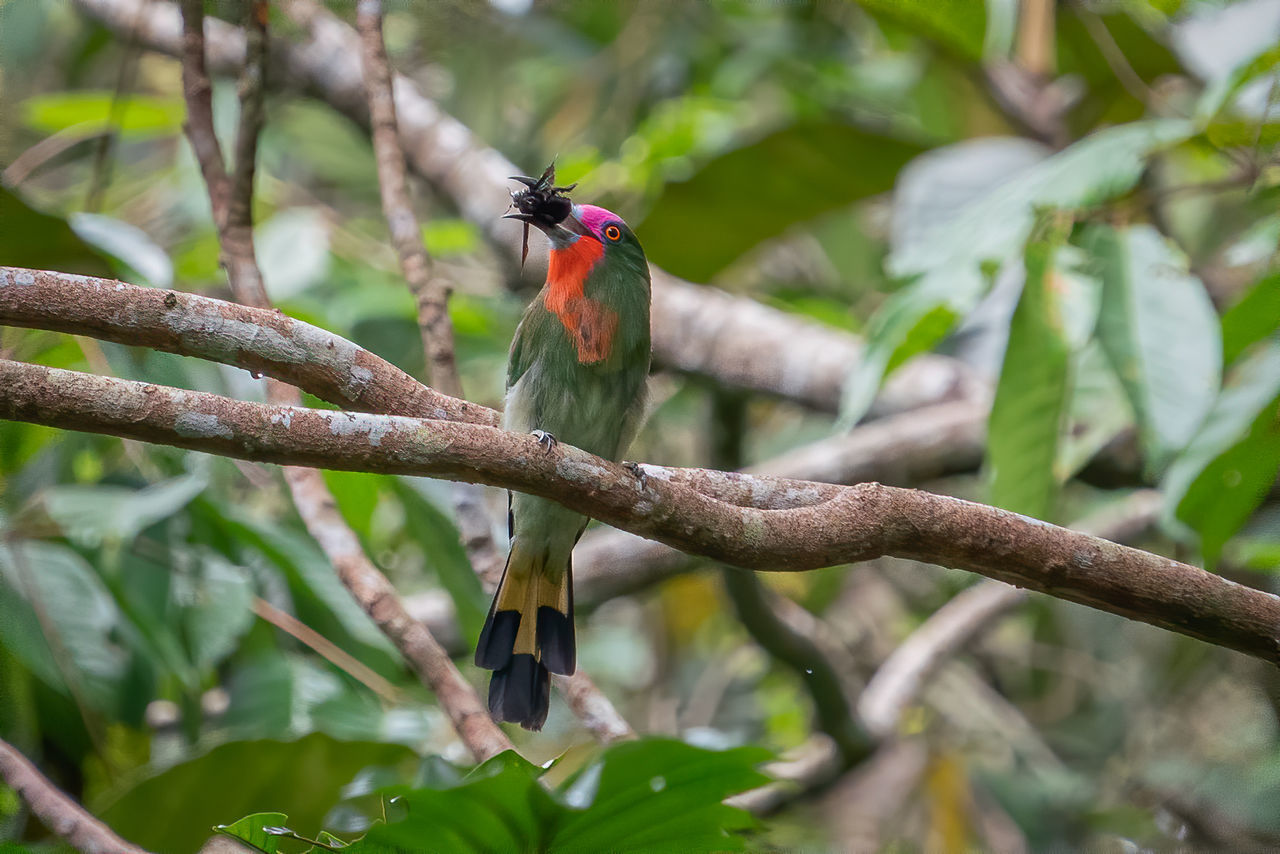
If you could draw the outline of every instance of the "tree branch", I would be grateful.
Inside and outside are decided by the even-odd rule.
[[[144,850],[123,840],[108,827],[61,791],[26,758],[10,744],[0,739],[0,778],[24,801],[49,830],[75,848],[87,854],[147,854]]]
[[[967,501],[872,483],[844,487],[688,470],[680,477],[664,476],[668,470],[646,467],[642,482],[629,469],[563,444],[547,453],[533,437],[479,425],[252,404],[211,395],[0,360],[0,418],[110,434],[247,459],[295,465],[427,476],[492,484],[545,497],[620,528],[742,567],[797,571],[891,555],[962,568],[1280,663],[1280,599],[1181,563],[1016,514]],[[728,503],[698,491],[698,484],[729,482],[748,496],[759,482],[766,493],[787,492],[789,509],[767,510]]]
[[[653,267],[653,345],[656,362],[676,370],[710,376],[722,383],[793,400],[825,411],[836,411],[848,367],[859,360],[863,344],[854,336],[716,289],[684,281]],[[443,111],[404,76],[395,77],[394,89],[401,144],[411,168],[455,201],[463,215],[476,224],[513,259],[519,259],[519,231],[495,215],[509,205],[509,176],[521,171],[497,151],[479,142],[465,125]],[[306,41],[291,45],[273,44],[272,86],[290,82],[359,122],[368,122],[358,37],[352,29],[317,4],[295,0],[284,7],[310,34]],[[871,413],[881,415],[978,393],[981,383],[957,360],[925,354],[908,362],[888,379]],[[77,7],[124,38],[176,57],[181,51],[181,27],[173,5],[154,1],[138,23],[133,19],[143,0],[75,0]],[[209,19],[206,29],[210,67],[217,73],[238,74],[245,60],[245,38],[233,28]],[[541,257],[534,255],[529,264],[530,275],[536,275]]]

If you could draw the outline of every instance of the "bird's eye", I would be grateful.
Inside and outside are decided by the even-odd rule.
[[[615,225],[609,225],[604,229],[604,233],[607,239],[611,241],[616,241],[620,239],[621,235],[620,229]]]

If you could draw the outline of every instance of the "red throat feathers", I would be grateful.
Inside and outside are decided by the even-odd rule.
[[[601,302],[585,296],[584,289],[587,278],[594,267],[604,257],[604,246],[600,241],[589,237],[581,237],[572,244],[551,250],[547,276],[546,309],[557,316],[574,343],[581,364],[594,364],[605,360],[611,351],[618,320],[617,313]]]

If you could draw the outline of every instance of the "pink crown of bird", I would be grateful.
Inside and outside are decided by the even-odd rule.
[[[544,233],[550,244],[546,282],[525,312],[515,334],[509,355],[503,428],[535,434],[549,453],[559,441],[616,462],[637,433],[645,406],[645,392],[650,363],[650,277],[645,255],[635,235],[619,216],[598,206],[575,204],[567,195],[576,185],[556,187],[554,163],[539,178],[513,177],[525,187],[511,195],[515,211],[506,215],[525,224],[523,262],[531,225]],[[576,665],[571,556],[589,518],[549,500],[517,493],[508,495],[510,549],[504,572],[476,646],[476,664],[492,671],[487,705],[495,720],[517,723],[528,730],[540,730],[548,715],[550,673],[572,675]]]

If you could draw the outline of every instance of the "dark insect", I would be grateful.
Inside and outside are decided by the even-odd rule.
[[[553,161],[538,179],[522,176],[511,176],[511,180],[518,181],[525,185],[525,189],[512,193],[512,205],[521,213],[531,218],[524,221],[521,263],[524,264],[528,250],[529,224],[536,219],[548,225],[556,225],[569,216],[573,204],[566,194],[570,192],[576,187],[576,183],[562,187],[554,186],[555,176],[555,165]]]

